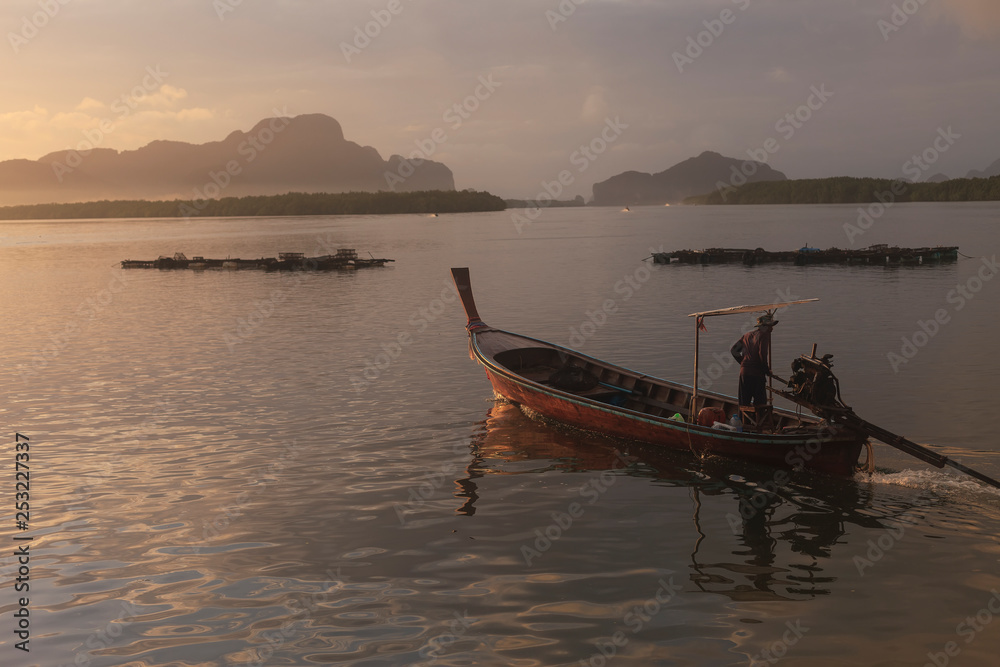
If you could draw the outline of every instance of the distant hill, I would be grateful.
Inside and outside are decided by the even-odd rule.
[[[986,178],[1000,175],[1000,159],[998,159],[982,171],[972,170],[967,174],[967,178]]]
[[[727,194],[724,200],[718,190],[686,199],[684,204],[818,204],[841,203],[870,203],[878,201],[908,202],[1000,201],[1000,175],[989,178],[965,179],[952,179],[937,183],[902,183],[898,180],[843,177],[749,183]]]
[[[248,132],[234,131],[221,141],[199,144],[158,140],[131,152],[97,147],[86,154],[70,151],[53,152],[37,160],[12,160],[0,162],[0,205],[73,202],[107,199],[191,199],[281,194],[292,191],[314,192],[455,190],[452,172],[443,164],[427,160],[413,169],[397,154],[384,161],[376,149],[346,140],[339,122],[324,114],[310,114],[287,118],[271,118],[260,121]]]
[[[654,174],[632,171],[625,172],[593,186],[593,205],[627,205],[677,203],[690,196],[706,193],[716,188],[720,184],[733,185],[749,182],[787,180],[786,175],[763,163],[726,157],[714,152],[707,151],[698,156],[679,163],[662,172]]]

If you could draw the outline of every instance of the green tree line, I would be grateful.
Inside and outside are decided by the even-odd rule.
[[[453,191],[311,193],[294,192],[280,195],[233,197],[192,201],[188,200],[157,201],[137,200],[100,201],[58,204],[43,204],[0,207],[0,220],[124,218],[219,217],[301,216],[310,215],[362,215],[420,213],[449,213],[505,210],[505,202],[489,192]]]
[[[1000,175],[988,178],[956,179],[938,183],[913,183],[901,180],[843,177],[778,181],[765,181],[749,183],[737,188],[720,188],[710,193],[686,198],[684,204],[714,205],[729,204],[741,205],[756,204],[816,204],[839,203],[869,203],[879,201],[910,202],[938,202],[995,201],[1000,200]]]

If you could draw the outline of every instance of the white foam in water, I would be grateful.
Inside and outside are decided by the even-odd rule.
[[[875,473],[869,476],[863,475],[874,483],[895,485],[911,488],[943,492],[983,493],[1000,497],[1000,490],[980,483],[968,477],[960,477],[943,472],[928,470],[904,470],[899,472],[889,473]]]

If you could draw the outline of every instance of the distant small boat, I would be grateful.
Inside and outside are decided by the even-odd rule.
[[[623,210],[622,208],[622,212],[630,212],[630,209],[627,205]]]

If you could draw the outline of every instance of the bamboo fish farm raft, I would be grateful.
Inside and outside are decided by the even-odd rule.
[[[683,250],[652,254],[655,264],[727,264],[740,263],[749,265],[783,263],[799,265],[824,264],[887,266],[936,264],[958,261],[958,247],[903,248],[881,244],[862,249],[846,249],[834,248],[824,249],[805,247],[791,251],[767,251],[762,248],[745,249],[712,248],[704,250]]]
[[[355,249],[342,248],[337,250],[336,254],[316,257],[307,257],[302,253],[294,252],[280,253],[277,258],[241,259],[207,259],[197,255],[189,259],[182,253],[175,253],[172,257],[162,256],[155,260],[124,260],[120,263],[123,269],[154,269],[173,270],[178,269],[201,270],[253,270],[276,271],[312,271],[353,270],[362,268],[381,267],[395,260],[382,258],[359,258]]]

